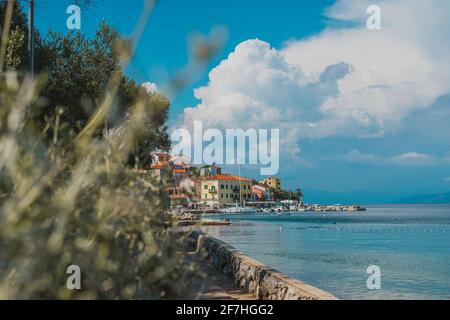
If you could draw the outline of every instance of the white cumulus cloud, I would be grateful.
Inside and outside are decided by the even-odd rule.
[[[361,153],[358,149],[353,149],[346,154],[337,156],[336,158],[340,160],[357,163],[363,163],[376,165],[377,164],[382,164],[386,162],[386,160],[376,155],[370,154]]]
[[[238,45],[228,58],[210,72],[208,85],[195,90],[195,96],[202,102],[194,108],[185,108],[184,113],[184,125],[190,127],[194,121],[202,120],[205,127],[224,128],[280,128],[282,146],[287,147],[294,153],[298,151],[295,143],[302,131],[308,131],[321,116],[316,107],[324,102],[326,97],[337,94],[337,81],[350,72],[350,65],[338,63],[327,67],[316,81],[309,79],[302,72],[300,67],[288,63],[283,55],[266,42],[253,38]]]
[[[438,159],[432,156],[415,152],[408,152],[410,153],[406,153],[393,157],[391,160],[393,163],[404,166],[427,166],[434,165],[438,163]]]
[[[299,152],[298,143],[301,138],[317,138],[333,136],[349,136],[364,137],[377,136],[396,129],[398,123],[413,111],[430,107],[438,97],[450,93],[450,42],[448,36],[450,29],[450,1],[401,0],[361,1],[340,0],[325,12],[329,19],[342,24],[333,23],[319,35],[306,39],[288,41],[282,49],[273,48],[266,42],[255,39],[240,43],[231,54],[210,72],[208,84],[195,90],[195,97],[201,101],[196,107],[184,109],[183,126],[190,127],[194,120],[202,120],[206,127],[229,128],[279,128],[283,147],[294,153]],[[371,31],[366,28],[366,8],[373,4],[379,5],[382,13],[382,30]],[[399,156],[398,161],[426,161],[421,155],[412,153]]]
[[[362,163],[370,165],[388,165],[393,164],[399,166],[414,167],[418,167],[438,165],[445,164],[447,160],[444,158],[440,158],[430,155],[414,151],[412,152],[408,152],[390,157],[383,157],[376,155],[368,153],[361,153],[358,149],[354,149],[343,155],[338,155],[334,157],[334,159],[341,160],[348,162],[355,163]]]

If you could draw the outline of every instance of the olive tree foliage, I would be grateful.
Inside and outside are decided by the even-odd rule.
[[[13,3],[13,13],[11,18],[11,22],[9,26],[10,31],[9,38],[7,42],[7,51],[5,59],[5,69],[8,71],[15,71],[24,72],[27,70],[28,60],[27,48],[28,36],[27,18],[23,10],[21,2],[25,2],[27,1],[7,0],[0,0],[0,29],[3,31],[7,6],[8,2]],[[41,40],[40,35],[36,30],[35,35],[35,58],[39,61],[43,61],[44,57],[43,50],[41,46],[42,41]],[[38,69],[40,64],[38,63]]]
[[[120,37],[103,24],[94,40],[89,40],[78,34],[61,35],[55,33],[40,43],[48,60],[41,60],[40,71],[34,80],[20,72],[21,55],[10,54],[9,61],[0,72],[0,299],[69,299],[82,298],[121,299],[156,299],[185,297],[190,287],[190,280],[195,266],[183,260],[176,252],[184,248],[171,231],[171,220],[167,215],[168,199],[164,184],[130,166],[130,158],[138,158],[137,153],[146,144],[146,152],[161,145],[159,139],[165,139],[165,125],[168,102],[163,96],[148,94],[122,74],[118,57],[123,56],[117,50]],[[6,53],[23,49],[21,28],[12,27],[8,39],[1,38],[1,43],[8,42]],[[67,287],[67,267],[75,264],[81,269],[81,290],[72,290]]]
[[[136,142],[128,163],[141,167],[150,165],[150,153],[155,150],[168,150],[170,146],[169,138],[166,131],[166,124],[168,113],[169,103],[168,99],[157,93],[151,93],[147,92],[124,74],[121,68],[118,46],[125,41],[103,21],[99,26],[95,36],[91,39],[86,38],[82,32],[76,31],[67,32],[66,34],[51,32],[43,39],[36,30],[35,41],[35,68],[37,73],[46,74],[47,80],[40,93],[40,97],[33,109],[33,116],[41,129],[45,130],[46,138],[53,139],[56,116],[58,115],[63,126],[58,129],[64,131],[66,136],[74,136],[79,133],[93,115],[99,102],[103,99],[110,80],[113,76],[120,77],[120,82],[111,109],[102,126],[98,127],[95,135],[100,136],[109,130],[116,128],[129,114],[131,106],[139,99],[147,102],[148,115],[146,116],[148,136],[142,136],[140,141]],[[27,21],[19,2],[15,1],[14,11],[7,49],[5,66],[8,71],[17,71],[24,75],[27,68]],[[7,0],[0,0],[0,18],[4,16]],[[79,1],[85,5],[95,5],[96,1]]]

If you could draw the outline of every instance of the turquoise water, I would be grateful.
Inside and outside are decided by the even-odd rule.
[[[360,213],[306,213],[287,215],[221,215],[220,218],[229,218],[234,224],[226,227],[204,227],[207,232],[231,244],[248,255],[284,273],[329,292],[342,299],[450,299],[450,206],[377,206]],[[381,267],[381,290],[368,290],[366,283],[368,277],[367,268],[370,264]]]

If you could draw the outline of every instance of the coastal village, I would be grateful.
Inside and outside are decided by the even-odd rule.
[[[189,157],[182,155],[172,155],[165,153],[153,153],[152,158],[152,163],[148,169],[140,172],[144,174],[150,174],[160,181],[165,181],[171,204],[171,212],[180,214],[185,213],[195,214],[208,213],[272,213],[316,211],[320,212],[329,211],[361,211],[365,209],[359,206],[323,205],[313,205],[305,204],[302,199],[303,195],[300,189],[294,191],[284,190],[280,178],[271,176],[259,181],[240,175],[234,175],[224,172],[221,167],[215,164],[205,165],[200,168],[192,164]]]

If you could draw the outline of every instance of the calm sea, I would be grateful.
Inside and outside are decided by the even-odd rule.
[[[375,206],[362,213],[304,213],[288,215],[221,215],[220,218],[229,218],[234,223],[227,227],[205,227],[206,232],[229,243],[246,254],[290,276],[329,292],[342,299],[450,299],[450,206]],[[380,266],[381,272],[381,290],[369,290],[366,283],[368,277],[367,268],[372,265]]]

